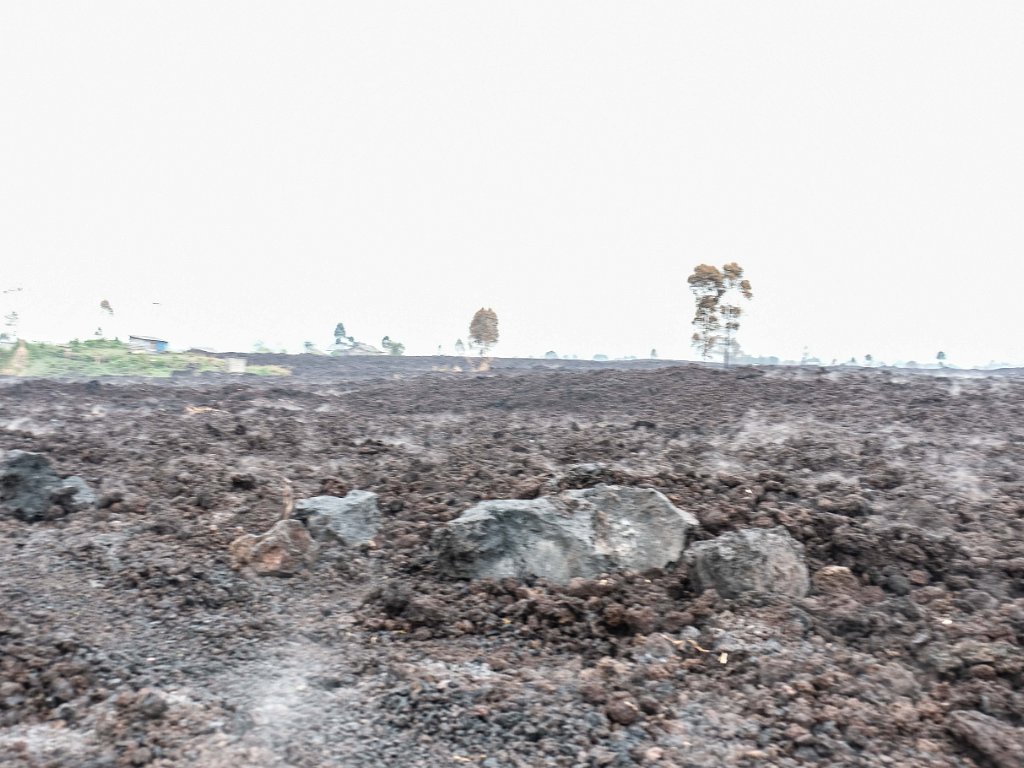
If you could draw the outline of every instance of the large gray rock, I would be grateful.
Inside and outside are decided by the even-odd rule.
[[[569,491],[555,497],[532,500],[497,500],[481,502],[445,526],[437,535],[436,544],[442,568],[451,575],[471,579],[535,576],[563,584],[576,577],[591,578],[610,571],[641,571],[664,566],[679,559],[685,544],[687,531],[698,523],[693,516],[676,508],[660,493],[650,489],[598,486],[590,489]]]
[[[688,530],[699,526],[699,521],[690,513],[677,508],[661,493],[653,489],[599,485],[591,488],[564,491],[559,498],[571,509],[586,516],[593,534],[592,543],[598,554],[610,558],[618,570],[637,572],[652,568],[659,568],[678,559],[686,544],[686,534]]]
[[[293,519],[280,520],[269,530],[260,535],[247,534],[236,539],[228,546],[234,568],[248,568],[258,575],[275,576],[292,576],[314,563],[318,555],[319,547],[301,522]]]
[[[370,542],[378,533],[381,523],[381,517],[377,502],[377,494],[355,489],[342,498],[333,496],[319,496],[297,501],[293,515],[295,518],[304,522],[313,538],[322,541],[336,540],[346,546],[353,546]]]
[[[96,501],[96,496],[83,479],[76,476],[61,478],[54,472],[46,456],[36,453],[14,450],[6,453],[0,463],[0,508],[19,519],[29,522],[52,519],[93,506]]]
[[[67,511],[72,512],[82,511],[95,505],[97,500],[97,496],[84,480],[78,476],[69,476],[60,481],[50,494],[53,501]]]
[[[947,726],[953,734],[986,758],[997,768],[1017,768],[1021,763],[1024,752],[1024,730],[977,711],[958,710],[951,713],[947,719]]]
[[[589,529],[585,522],[568,515],[564,509],[545,498],[533,500],[498,500],[481,502],[445,526],[436,538],[441,567],[452,575],[471,579],[536,576],[564,583],[576,575],[592,576],[602,570],[602,562],[588,545]]]
[[[801,597],[807,594],[809,587],[808,571],[805,563],[803,545],[791,537],[782,526],[769,529],[750,529],[724,534],[712,540],[694,544],[687,551],[685,557],[693,583],[700,590],[714,588],[721,596],[731,598],[746,594],[779,594]]]

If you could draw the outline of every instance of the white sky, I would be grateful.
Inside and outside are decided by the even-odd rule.
[[[17,285],[24,337],[55,340],[89,336],[99,322],[98,301],[108,297],[118,315],[108,331],[166,336],[174,345],[249,350],[256,339],[298,350],[305,339],[326,345],[338,319],[359,339],[376,344],[385,333],[406,343],[410,354],[430,354],[464,336],[474,309],[489,305],[499,313],[503,355],[559,353],[690,357],[692,303],[685,279],[696,263],[739,261],[756,292],[739,339],[746,352],[798,358],[804,346],[820,357],[932,360],[941,348],[953,363],[1024,362],[1019,294],[1024,250],[1024,2],[1002,2],[481,2],[102,2],[2,1],[0,18],[0,290]]]

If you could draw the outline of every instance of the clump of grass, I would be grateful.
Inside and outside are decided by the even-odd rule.
[[[248,365],[246,368],[246,373],[262,376],[290,376],[292,372],[290,368],[278,365]]]
[[[56,345],[40,343],[29,343],[25,345],[24,364],[19,372],[20,376],[49,377],[109,376],[114,375],[158,377],[167,377],[176,371],[226,371],[226,362],[204,356],[185,353],[168,353],[152,354],[133,350],[125,343],[114,340],[97,339],[85,341],[74,341],[66,345]]]
[[[175,373],[227,372],[227,360],[201,354],[168,352],[158,353],[137,350],[118,340],[93,339],[85,341],[73,341],[65,345],[27,343],[15,374],[34,377],[82,377],[115,376],[167,377]],[[248,366],[247,372],[262,376],[291,375],[291,369],[275,365]],[[2,352],[0,356],[0,370],[8,369],[14,352]]]

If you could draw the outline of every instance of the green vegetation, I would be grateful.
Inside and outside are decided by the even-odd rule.
[[[174,372],[227,372],[226,360],[195,353],[151,353],[132,350],[127,344],[114,340],[92,339],[85,341],[73,341],[66,345],[55,345],[39,343],[26,343],[15,361],[15,351],[0,353],[0,370],[12,374],[41,377],[82,376],[108,376],[115,375],[157,377],[168,377]],[[247,372],[259,375],[285,375],[291,372],[285,367],[269,365],[257,365],[247,367]]]
[[[405,350],[405,345],[399,342],[391,340],[389,336],[385,336],[382,340],[381,345],[383,349],[387,354],[395,356],[400,356],[404,354]]]
[[[291,375],[292,370],[284,366],[274,365],[248,365],[245,372],[249,374],[261,376],[284,376]]]

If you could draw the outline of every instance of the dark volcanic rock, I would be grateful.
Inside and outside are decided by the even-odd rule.
[[[137,711],[145,717],[151,719],[157,719],[162,718],[168,709],[168,705],[166,701],[160,694],[155,691],[147,689],[143,689],[138,693],[136,701],[134,705]]]
[[[769,530],[749,529],[722,535],[712,540],[698,543],[690,547],[685,556],[692,580],[699,590],[714,588],[722,597],[736,597],[745,593],[780,594],[801,597],[807,594],[809,586],[808,570],[804,560],[804,547],[790,536],[786,529],[780,526]]]
[[[856,595],[860,589],[860,585],[855,575],[846,567],[833,565],[829,565],[815,572],[811,580],[816,593],[827,595]]]
[[[636,701],[629,697],[622,697],[614,700],[607,705],[605,711],[609,720],[622,725],[631,725],[639,720],[641,716],[641,711]]]
[[[93,506],[96,501],[96,496],[83,479],[76,476],[61,478],[53,471],[47,458],[41,454],[15,450],[8,452],[0,466],[0,506],[19,519],[29,522],[50,519]]]

